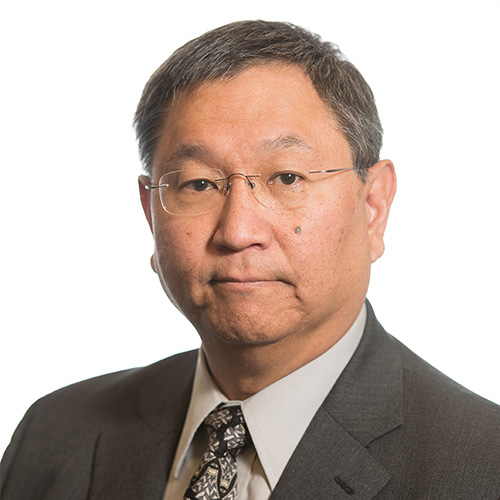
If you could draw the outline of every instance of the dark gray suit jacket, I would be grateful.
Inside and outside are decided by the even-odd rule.
[[[480,398],[452,381],[424,362],[383,330],[368,305],[367,326],[362,340],[352,359],[318,411],[290,460],[272,495],[271,500],[373,499],[414,500],[498,500],[500,496],[500,407]],[[2,500],[161,500],[188,406],[195,367],[196,351],[174,356],[148,367],[99,377],[60,390],[40,400],[28,412],[15,434],[2,463]]]

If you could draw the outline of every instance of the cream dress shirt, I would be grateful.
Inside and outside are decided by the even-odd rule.
[[[292,454],[316,412],[351,358],[361,339],[366,320],[366,305],[362,309],[355,322],[345,335],[325,353],[299,369],[262,390],[244,401],[230,401],[217,387],[210,374],[201,348],[199,353],[190,403],[182,432],[168,480],[164,500],[181,500],[208,444],[208,433],[200,427],[207,415],[221,403],[240,405],[251,436],[253,446],[248,446],[237,456],[238,476],[238,500],[268,500]]]

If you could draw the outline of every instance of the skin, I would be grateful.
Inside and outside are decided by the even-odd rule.
[[[342,337],[359,314],[367,291],[371,265],[384,251],[383,236],[396,186],[394,167],[389,160],[380,161],[370,169],[365,184],[353,171],[322,175],[317,194],[306,207],[289,210],[270,209],[259,202],[241,177],[237,177],[220,210],[196,216],[171,215],[162,210],[157,190],[145,190],[149,183],[156,185],[160,177],[173,163],[200,162],[222,170],[227,175],[233,173],[256,174],[270,163],[293,169],[298,165],[306,169],[350,168],[352,164],[350,149],[333,116],[320,98],[308,77],[296,66],[274,64],[251,67],[232,80],[219,80],[184,94],[170,108],[154,155],[152,180],[142,175],[139,182],[144,210],[154,236],[155,248],[152,263],[168,296],[193,324],[200,335],[209,368],[220,389],[231,399],[244,399],[321,355]]]

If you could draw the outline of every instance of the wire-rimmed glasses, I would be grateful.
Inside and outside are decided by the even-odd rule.
[[[158,185],[148,185],[145,189],[158,189],[161,203],[164,210],[171,215],[201,215],[220,208],[224,202],[225,196],[229,195],[232,185],[238,180],[244,182],[259,202],[266,207],[273,208],[291,210],[306,206],[317,195],[319,183],[326,177],[316,178],[316,174],[340,173],[346,171],[356,170],[356,167],[321,170],[310,170],[306,173],[295,171],[287,171],[272,169],[265,170],[260,174],[252,174],[234,173],[226,177],[221,170],[204,166],[196,166],[168,172],[160,177]],[[362,167],[366,169],[371,167]]]

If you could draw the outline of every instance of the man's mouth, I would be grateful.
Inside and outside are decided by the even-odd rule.
[[[268,278],[258,277],[241,277],[237,278],[233,277],[217,277],[210,281],[217,283],[249,283],[262,282],[277,281]]]

